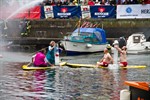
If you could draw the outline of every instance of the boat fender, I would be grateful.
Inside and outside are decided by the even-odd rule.
[[[92,44],[86,44],[87,49],[88,48],[91,48],[92,46]]]
[[[73,44],[73,46],[77,46],[77,44]]]
[[[129,90],[125,89],[124,89],[120,91],[120,100],[130,100],[130,94],[131,94]]]

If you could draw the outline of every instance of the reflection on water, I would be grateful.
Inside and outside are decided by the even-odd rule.
[[[12,62],[3,60],[0,65],[1,72],[0,75],[0,100],[119,100],[119,92],[123,89],[128,87],[124,85],[124,81],[128,80],[139,81],[150,81],[150,67],[149,67],[145,69],[132,69],[116,70],[102,69],[94,68],[96,69],[88,68],[70,68],[66,67],[49,70],[26,71],[25,71],[20,68],[24,64],[21,62]],[[69,62],[84,63],[90,63],[94,64],[102,55],[88,55],[84,56],[69,57],[65,57],[61,58]],[[130,64],[134,64],[133,62],[138,63],[132,60],[136,60],[135,59],[140,61],[140,65],[144,63],[148,65],[150,61],[146,60],[150,58],[150,57],[146,55],[140,55],[144,58],[145,57],[146,59],[141,61],[141,59],[142,58],[137,59],[138,56],[132,55],[134,56],[129,56],[130,61],[129,62]]]

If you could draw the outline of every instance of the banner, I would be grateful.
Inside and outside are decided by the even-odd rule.
[[[41,13],[41,7],[39,6],[35,6],[35,7],[28,9],[24,10],[20,12],[13,16],[15,17],[12,18],[20,18],[33,19],[40,19]]]
[[[91,17],[94,18],[115,18],[116,16],[116,11],[115,6],[90,6]]]
[[[143,18],[141,19],[146,18],[150,18],[150,4],[142,5],[140,4],[136,4],[138,5],[118,5],[117,8],[117,19],[140,19]]]
[[[53,10],[53,6],[44,6],[45,18],[54,18]]]
[[[81,14],[81,10],[80,6],[53,6],[54,18],[72,18],[76,17],[80,18]]]
[[[91,18],[90,7],[91,6],[81,6],[82,17],[83,19],[86,18]]]

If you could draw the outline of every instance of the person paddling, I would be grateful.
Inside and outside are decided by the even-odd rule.
[[[45,61],[46,55],[45,57],[46,50],[45,49],[41,49],[40,51],[36,53],[33,61],[34,66],[41,67],[46,67],[48,65]]]
[[[98,62],[97,63],[97,67],[100,66],[109,67],[107,66],[111,63],[113,63],[113,59],[109,52],[107,48],[105,48],[104,51],[104,55],[102,59]]]
[[[118,48],[120,47],[116,45],[113,47],[116,48],[120,54],[120,60],[119,65],[122,67],[126,67],[128,65],[127,60],[127,50],[126,46],[121,47],[123,48]]]

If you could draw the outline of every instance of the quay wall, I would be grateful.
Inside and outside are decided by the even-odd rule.
[[[75,28],[76,30],[79,20],[80,19],[46,19],[42,20],[29,20],[30,22],[31,28],[27,36],[21,36],[21,30],[19,30],[20,20],[10,21],[7,22],[8,29],[7,32],[7,39],[10,40],[17,41],[14,43],[27,44],[36,44],[38,45],[49,44],[50,39],[51,40],[59,40],[61,39],[70,32],[72,32]],[[143,32],[147,34],[150,34],[150,19],[126,19],[122,20],[116,19],[83,19],[85,20],[81,20],[81,24],[86,21],[86,22],[90,22],[94,24],[98,24],[99,29],[100,28],[102,28],[106,31],[106,35],[108,39],[109,40],[113,40],[114,38],[118,38],[122,36],[126,37],[126,38],[133,33],[139,32]],[[64,34],[61,34],[62,33]],[[42,42],[39,42],[40,41]]]

